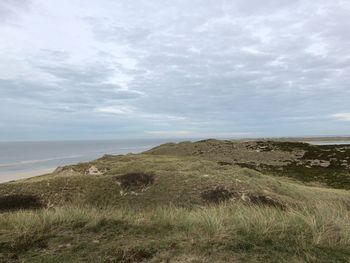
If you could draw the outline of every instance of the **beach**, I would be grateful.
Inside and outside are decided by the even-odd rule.
[[[0,179],[0,183],[3,183],[12,181],[34,177],[46,174],[51,173],[57,168],[55,167],[51,167],[53,168],[41,169],[35,169],[30,171],[20,172],[13,174],[6,175],[6,174],[1,175]]]

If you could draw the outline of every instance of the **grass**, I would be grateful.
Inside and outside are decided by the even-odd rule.
[[[53,174],[13,182],[0,185],[1,204],[4,208],[0,214],[0,262],[194,262],[350,262],[350,191],[330,188],[318,183],[307,183],[292,178],[273,176],[267,171],[262,172],[232,164],[229,159],[216,158],[212,151],[210,156],[184,156],[145,154],[118,156],[106,156],[95,161],[69,166]],[[290,155],[293,151],[293,144],[287,143],[272,146],[265,143],[258,146],[272,156],[282,149]],[[218,141],[209,141],[217,152],[221,152],[223,147],[232,147],[228,141],[222,147]],[[88,175],[86,171],[93,165],[105,175]],[[199,148],[189,143],[162,147],[179,147],[191,145],[196,152]],[[255,159],[258,154],[254,149],[249,149]],[[297,147],[309,147],[303,143]],[[33,206],[33,200],[41,206]],[[315,174],[319,170],[310,168]]]
[[[348,262],[350,255],[350,213],[347,207],[334,202],[327,203],[315,202],[314,204],[284,211],[268,207],[247,206],[239,203],[224,203],[220,205],[194,208],[181,208],[173,206],[160,207],[148,210],[135,210],[131,208],[117,209],[110,207],[99,208],[93,207],[62,207],[50,210],[24,211],[3,214],[0,219],[2,238],[1,248],[4,254],[15,254],[17,259],[27,258],[26,262],[58,262],[63,259],[67,262],[85,262],[87,249],[92,260],[100,257],[101,262],[132,262],[133,252],[142,251],[151,262],[162,262],[162,260],[190,257],[201,259],[188,262],[210,262],[214,259],[218,262],[233,258],[238,262],[312,262]]]
[[[56,175],[18,181],[13,183],[4,184],[0,185],[0,194],[5,195],[9,193],[17,195],[21,194],[39,196],[44,204],[49,207],[61,206],[69,203],[75,205],[106,205],[120,207],[128,206],[137,207],[154,207],[172,204],[179,206],[190,207],[207,204],[202,194],[220,188],[224,189],[229,193],[243,192],[269,196],[282,203],[287,203],[291,205],[296,205],[300,202],[307,202],[311,198],[316,197],[321,200],[349,198],[348,192],[343,190],[331,190],[321,187],[309,187],[297,181],[291,179],[274,177],[249,169],[236,166],[220,165],[215,161],[206,160],[196,157],[178,157],[143,155],[134,155],[132,156],[118,157],[118,161],[112,160],[103,164],[110,168],[106,175],[102,176],[73,175],[69,176]],[[123,189],[117,179],[126,174],[140,172],[153,174],[154,178],[151,185],[134,193],[130,191],[125,195],[120,194]],[[88,164],[83,164],[88,168]]]
[[[267,141],[234,142],[232,141],[206,140],[193,143],[189,142],[176,144],[165,144],[150,150],[146,153],[157,155],[184,156],[199,156],[204,159],[214,160],[223,165],[237,164],[243,167],[257,170],[271,175],[289,177],[306,182],[316,182],[321,183],[330,187],[342,189],[350,189],[350,149],[349,145],[311,145],[306,143],[296,142]],[[329,162],[329,166],[325,167],[311,164],[315,160],[320,160]]]

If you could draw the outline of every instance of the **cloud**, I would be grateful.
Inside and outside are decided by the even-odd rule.
[[[135,111],[134,110],[132,107],[126,106],[120,105],[122,106],[110,106],[97,108],[95,109],[97,112],[108,113],[120,115],[127,114],[129,114]]]
[[[11,22],[12,24],[13,17],[18,16],[22,10],[23,11],[28,10],[31,5],[31,1],[29,0],[2,0],[0,3],[0,22],[4,23],[5,22]]]
[[[170,137],[175,136],[175,137],[180,136],[188,136],[194,134],[190,131],[148,131],[145,133],[150,135],[157,136],[166,136]]]
[[[115,105],[113,106],[99,107],[95,108],[95,111],[101,113],[105,113],[115,115],[125,115],[133,119],[140,119],[149,120],[153,122],[154,123],[159,123],[182,122],[189,123],[189,120],[186,118],[181,116],[152,113],[145,113],[141,111],[135,107],[133,107],[126,105]]]
[[[180,137],[189,139],[190,138],[231,138],[244,137],[259,136],[259,134],[257,133],[245,132],[205,132],[201,131],[175,130],[171,130],[167,131],[163,130],[158,130],[160,131],[147,131],[144,133],[153,137],[176,138]]]
[[[350,113],[335,113],[337,114],[333,114],[332,117],[337,120],[344,121],[350,121]]]
[[[348,84],[350,80],[350,39],[349,26],[350,4],[343,0],[313,2],[309,1],[252,0],[224,1],[201,0],[165,2],[158,0],[141,0],[136,3],[124,0],[118,1],[103,0],[98,3],[80,0],[72,1],[14,1],[6,0],[0,3],[0,90],[1,110],[0,121],[11,126],[11,122],[39,124],[34,127],[47,127],[45,120],[49,119],[58,126],[65,127],[66,134],[91,131],[91,136],[107,133],[129,136],[145,136],[145,131],[193,131],[197,134],[207,135],[234,134],[288,135],[329,133],[336,134],[349,130],[348,122],[334,122],[348,117],[334,114],[343,112],[350,98]],[[31,136],[36,137],[39,131],[34,129]],[[0,138],[6,134],[0,132]],[[53,136],[61,136],[62,132]]]
[[[146,94],[140,91],[135,90],[121,89],[115,88],[111,88],[115,94],[116,94],[119,99],[127,100],[128,99],[133,99],[141,97],[145,95]],[[109,86],[108,84],[107,87]]]

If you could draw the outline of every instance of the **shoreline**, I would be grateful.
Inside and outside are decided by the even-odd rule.
[[[18,181],[18,180],[31,178],[47,174],[51,173],[58,167],[50,167],[52,168],[37,169],[29,171],[16,173],[10,174],[6,174],[0,175],[0,184],[14,181]]]

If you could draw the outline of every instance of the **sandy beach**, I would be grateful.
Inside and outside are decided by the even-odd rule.
[[[3,183],[16,180],[29,178],[46,174],[53,172],[56,168],[57,167],[53,167],[51,168],[41,169],[37,169],[30,171],[7,174],[4,174],[0,176],[0,183]]]

